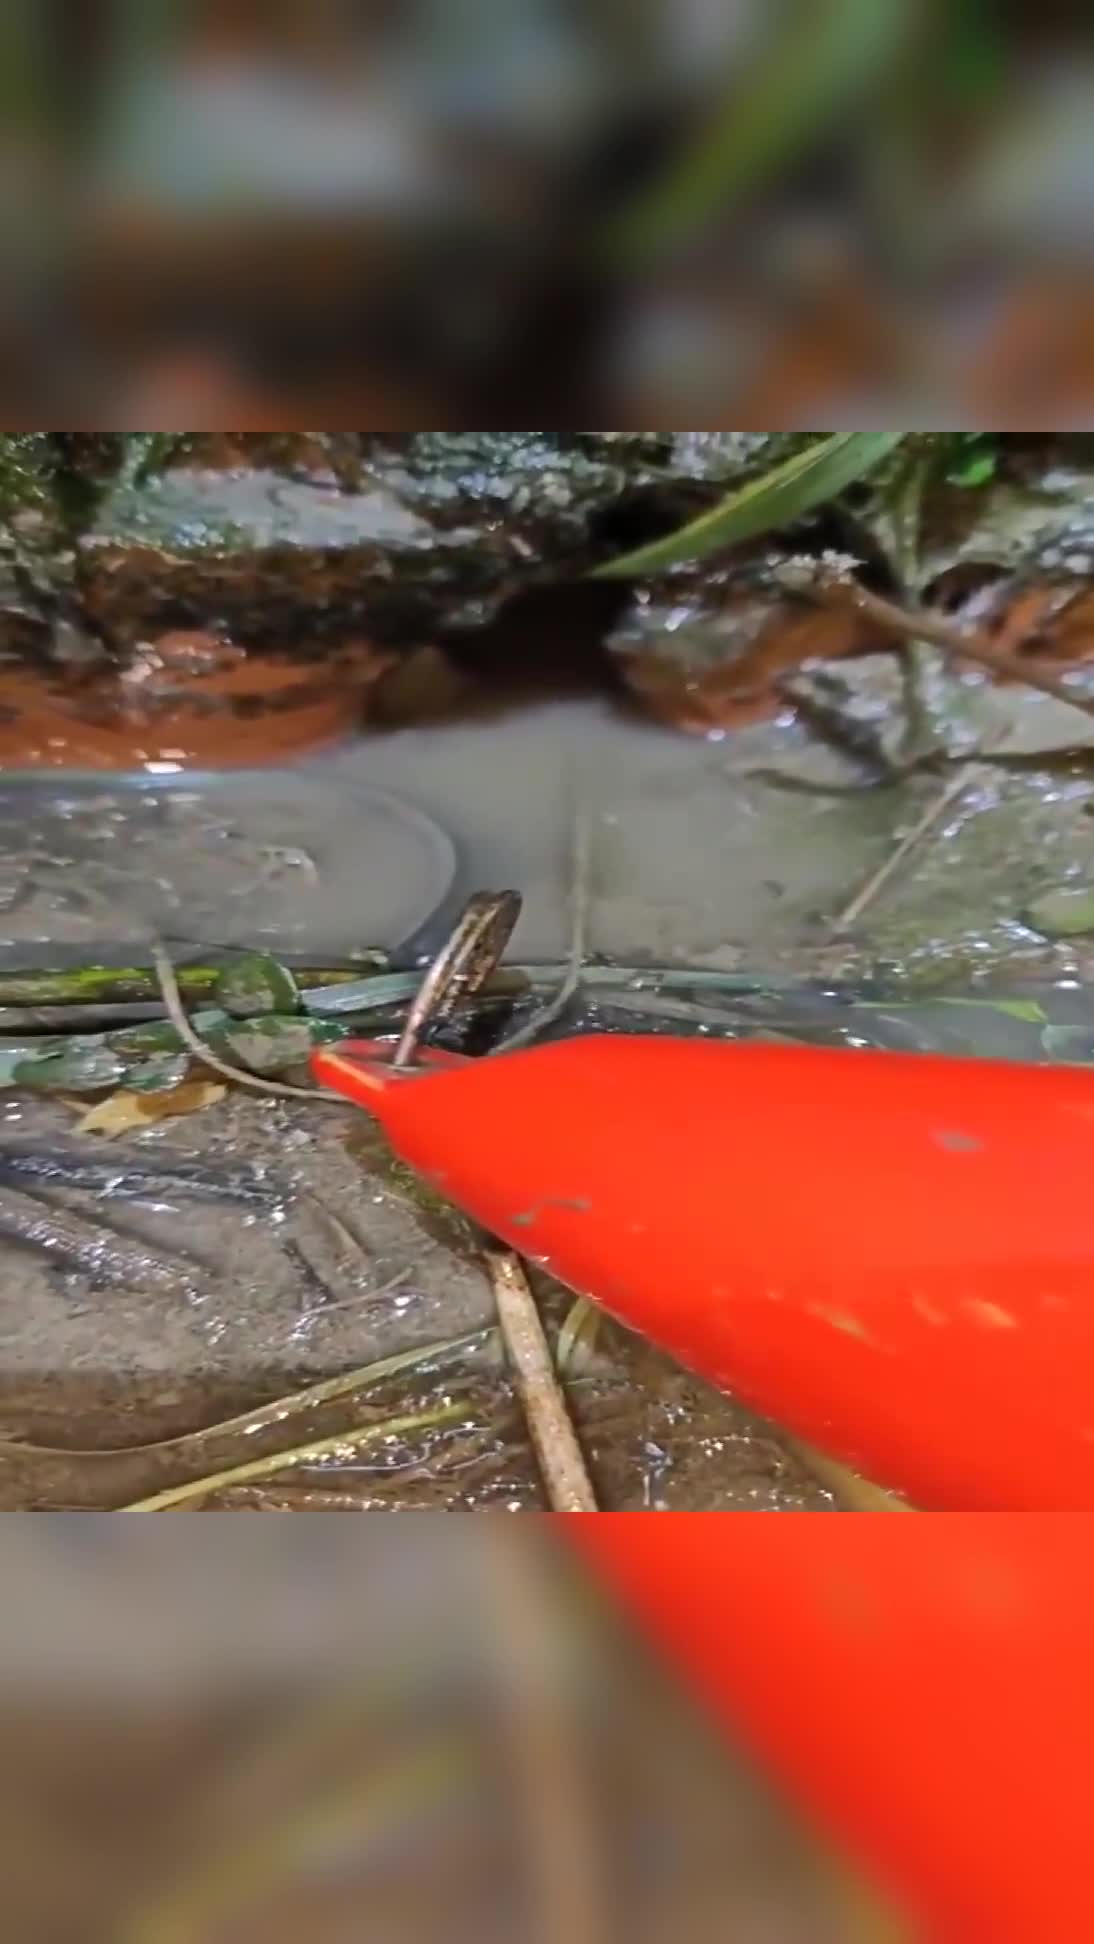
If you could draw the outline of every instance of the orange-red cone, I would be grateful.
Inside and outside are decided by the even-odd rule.
[[[833,1519],[805,1513],[776,1519],[708,1514],[651,1518],[637,1514],[597,1520],[559,1520],[559,1528],[721,1721],[742,1737],[821,1828],[921,1921],[924,1944],[1037,1944],[1094,1936],[1089,1765],[1094,1726],[1094,1520],[1046,1517],[902,1519],[882,1514]]]
[[[317,1051],[315,1074],[376,1114],[401,1156],[484,1227],[744,1402],[926,1509],[1094,1509],[1094,1079],[1084,1071],[892,1054],[636,1036],[585,1036],[483,1061],[432,1055],[425,1072],[395,1073],[369,1044]]]

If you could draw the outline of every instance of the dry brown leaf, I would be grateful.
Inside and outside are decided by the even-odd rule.
[[[219,1082],[199,1080],[185,1083],[172,1090],[159,1093],[143,1093],[120,1089],[85,1112],[75,1129],[76,1133],[96,1133],[108,1138],[114,1138],[169,1117],[194,1113],[216,1104],[227,1094],[227,1087]]]

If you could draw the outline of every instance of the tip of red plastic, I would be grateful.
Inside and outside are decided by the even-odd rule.
[[[466,1065],[465,1056],[432,1048],[419,1049],[412,1064],[399,1068],[393,1067],[394,1042],[362,1040],[317,1048],[311,1054],[310,1065],[313,1076],[320,1085],[337,1092],[366,1109],[374,1109],[390,1088],[434,1070]]]

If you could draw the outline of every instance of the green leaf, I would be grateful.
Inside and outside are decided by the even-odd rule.
[[[203,1009],[194,1012],[191,1016],[191,1025],[200,1038],[207,1041],[213,1041],[234,1023],[229,1014],[220,1009]]]
[[[917,12],[904,0],[810,0],[787,30],[776,32],[758,66],[743,70],[736,65],[727,95],[712,121],[665,174],[612,227],[605,244],[610,254],[621,261],[641,260],[684,235],[715,213],[722,216],[735,200],[767,180],[851,104],[865,84],[880,77],[903,47]]]
[[[130,1068],[125,1077],[125,1086],[128,1091],[144,1094],[151,1094],[173,1091],[185,1081],[191,1067],[191,1056],[187,1050],[171,1053],[161,1053]]]
[[[300,990],[292,973],[271,956],[255,953],[245,955],[226,967],[217,980],[213,995],[215,1001],[234,1017],[244,1018],[276,1013],[291,1014],[301,1010]]]
[[[32,1039],[24,1041],[7,1041],[0,1045],[0,1087],[13,1086],[15,1073],[20,1064],[28,1057],[34,1056],[40,1046],[40,1041]]]
[[[315,1023],[307,1019],[269,1017],[236,1022],[218,1038],[217,1051],[223,1044],[229,1058],[258,1073],[271,1073],[306,1061],[316,1040]]]
[[[956,435],[956,447],[945,473],[947,483],[965,488],[975,488],[988,483],[994,478],[997,469],[998,457],[994,439],[980,435]]]
[[[106,1036],[106,1042],[111,1049],[121,1054],[138,1057],[177,1052],[182,1044],[174,1026],[168,1020],[147,1022],[109,1032]]]
[[[37,1091],[82,1092],[98,1092],[117,1085],[125,1079],[127,1071],[126,1061],[104,1045],[71,1042],[61,1047],[20,1061],[13,1070],[12,1083],[16,1086]]]
[[[720,549],[789,524],[833,498],[879,465],[903,440],[903,433],[836,433],[799,452],[758,479],[728,494],[715,506],[676,532],[593,569],[594,578],[630,578],[703,558]]]
[[[986,453],[971,457],[947,475],[949,483],[968,488],[974,488],[988,483],[994,476],[996,469],[996,461],[993,455]]]

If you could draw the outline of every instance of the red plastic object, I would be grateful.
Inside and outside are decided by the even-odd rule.
[[[748,1405],[928,1510],[1094,1510],[1094,1080],[1084,1071],[895,1054],[646,1037],[587,1036],[482,1061],[433,1060],[426,1071],[395,1073],[368,1043],[317,1051],[314,1073],[377,1115],[398,1152],[439,1190],[495,1234]]]
[[[1047,1944],[1094,1937],[1089,1760],[1094,1734],[1094,1519],[1045,1517],[902,1519],[886,1515],[761,1517],[679,1514],[660,1519],[634,1514],[596,1520],[558,1520],[559,1530],[722,1722],[747,1745],[825,1832],[919,1919],[926,1944]]]

